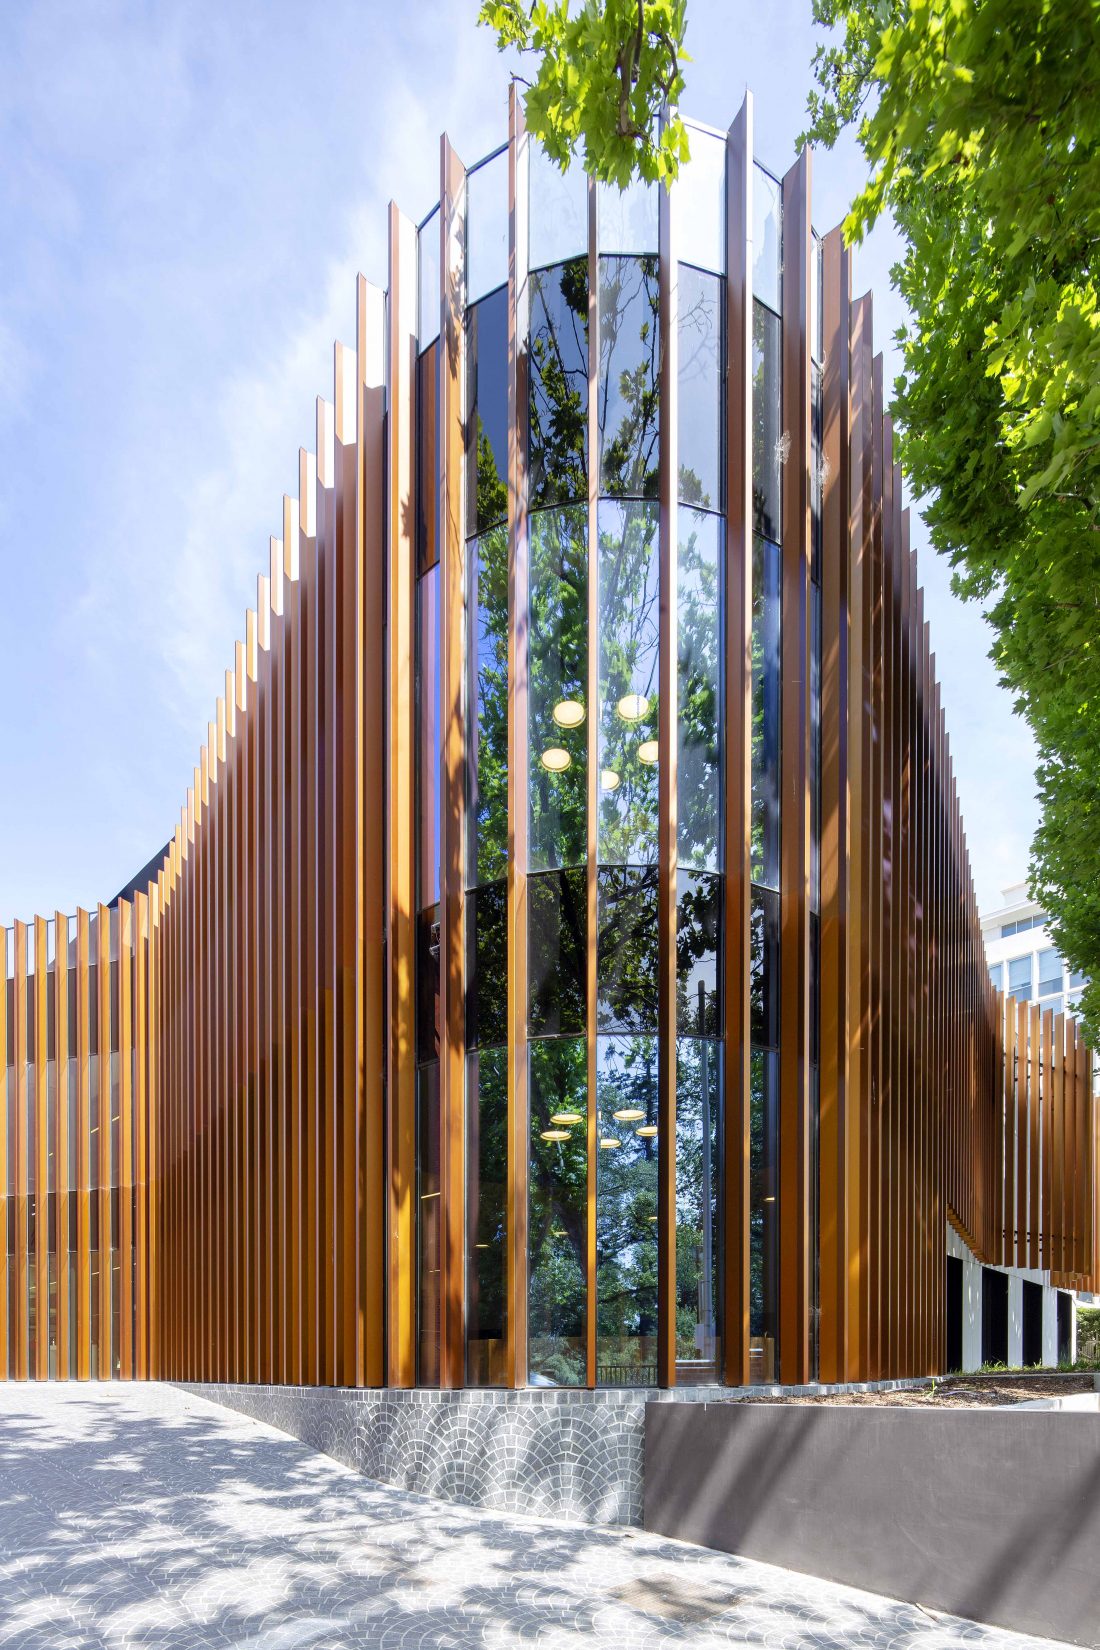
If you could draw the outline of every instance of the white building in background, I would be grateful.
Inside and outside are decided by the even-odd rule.
[[[997,988],[1019,1001],[1038,1002],[1046,1012],[1077,1014],[1085,975],[1071,972],[1052,943],[1046,927],[1047,919],[1040,906],[1029,898],[1026,883],[1019,883],[1003,889],[1003,904],[981,916],[982,933],[991,980]]]

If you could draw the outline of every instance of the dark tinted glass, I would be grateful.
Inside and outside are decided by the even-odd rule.
[[[530,1045],[530,1143],[528,1241],[529,1264],[529,1371],[534,1382],[545,1385],[584,1385],[586,1368],[587,1132],[587,1052],[584,1038],[538,1039]]]
[[[640,869],[631,867],[601,867],[598,872],[597,1023],[599,1031],[655,1032],[657,1028],[657,949],[658,881],[657,866]]]
[[[816,912],[820,909],[821,776],[822,705],[821,700],[822,674],[822,593],[820,585],[812,585],[810,593],[810,730],[809,753],[810,817],[810,859],[809,896],[811,909]]]
[[[587,259],[581,258],[530,275],[528,488],[530,508],[587,498],[588,334],[588,294]]]
[[[719,1379],[722,1287],[721,1192],[722,1117],[720,1043],[692,1037],[678,1039],[676,1090],[676,1354],[678,1383],[709,1382]]]
[[[722,904],[722,880],[719,876],[679,871],[678,876],[677,934],[677,1028],[681,1035],[718,1036],[721,1029],[721,1001],[719,991],[719,966]]]
[[[508,290],[504,286],[467,310],[467,398],[466,439],[467,482],[467,536],[473,536],[506,519],[508,496]]]
[[[599,329],[598,412],[601,492],[620,497],[656,497],[658,488],[659,444],[659,291],[657,258],[604,257],[599,260]]]
[[[753,313],[752,462],[754,531],[778,543],[781,529],[781,376],[780,372],[781,324],[777,316],[757,301]]]
[[[587,881],[583,867],[559,872],[546,872],[529,876],[527,883],[528,927],[529,1031],[532,1036],[584,1033],[586,1022],[586,973]]]
[[[506,1049],[498,1048],[470,1054],[467,1060],[467,1140],[466,1144],[467,1206],[467,1295],[466,1306],[467,1384],[478,1386],[506,1384],[505,1333],[506,1293],[507,1088]]]
[[[418,429],[417,460],[417,539],[418,572],[423,573],[437,563],[436,520],[438,357],[438,342],[431,345],[418,359],[416,417]]]
[[[467,702],[470,708],[467,725],[467,884],[473,887],[505,874],[508,842],[507,805],[508,759],[508,537],[505,525],[499,525],[468,545],[468,595]]]
[[[418,1069],[417,1077],[417,1385],[432,1386],[439,1384],[440,1283],[440,1156],[439,1066],[437,1062]]]
[[[657,1043],[655,1037],[599,1037],[597,1053],[598,1148],[596,1213],[597,1285],[597,1382],[602,1385],[644,1386],[656,1383],[657,1283],[658,1257],[657,1208],[659,1144],[657,1132],[658,1114]]]
[[[588,583],[587,508],[540,511],[530,519],[529,618],[529,674],[530,816],[529,865],[534,870],[583,863],[587,853],[587,686],[588,652],[587,601]]]
[[[781,635],[781,555],[776,545],[758,539],[754,541],[752,591],[752,748],[751,763],[752,799],[751,858],[753,881],[778,887],[780,839]]]
[[[417,582],[416,709],[417,744],[416,785],[417,851],[417,908],[422,909],[435,904],[439,898],[440,847],[439,842],[439,797],[441,686],[439,667],[439,564]]]
[[[778,1054],[753,1052],[750,1067],[750,1381],[769,1382],[778,1379],[777,1335],[778,1315],[779,1154],[778,1117]]]
[[[466,1035],[468,1046],[473,1047],[504,1043],[507,1037],[507,884],[502,880],[485,886],[467,895],[466,918],[467,971],[466,992]]]
[[[681,263],[678,270],[679,336],[678,397],[679,497],[682,502],[713,511],[722,511],[724,498],[724,279]]]
[[[677,758],[677,851],[680,864],[715,871],[720,866],[722,625],[721,574],[722,518],[682,507],[678,510],[678,700],[679,740]]]
[[[435,905],[419,913],[416,922],[417,955],[416,960],[416,1041],[418,1062],[437,1060],[439,1051],[440,969],[440,933],[439,906]]]
[[[779,963],[779,924],[780,914],[779,895],[773,890],[754,888],[752,893],[750,947],[750,1010],[751,1040],[754,1046],[776,1048],[779,1041],[779,1006],[780,998]]]

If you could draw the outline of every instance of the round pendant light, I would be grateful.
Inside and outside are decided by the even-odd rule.
[[[621,1145],[621,1141],[614,1137],[604,1137],[600,1139],[599,1145],[601,1150],[610,1150],[619,1149]]]
[[[649,700],[646,695],[635,693],[631,693],[621,697],[618,702],[617,707],[618,714],[622,720],[628,723],[636,723],[646,716],[649,710]]]
[[[552,1142],[563,1142],[572,1138],[568,1129],[552,1128],[541,1132],[540,1138],[545,1141]]]
[[[645,1119],[645,1110],[634,1107],[628,1107],[613,1111],[613,1116],[616,1121],[625,1122],[635,1122]]]
[[[656,1125],[642,1125],[635,1131],[637,1136],[645,1139],[656,1138],[658,1133],[658,1129]]]
[[[601,772],[601,789],[607,793],[614,792],[619,786],[621,781],[619,773],[614,770],[603,768]]]
[[[578,726],[584,721],[585,711],[583,704],[576,700],[570,699],[565,699],[560,701],[553,707],[552,714],[554,721],[563,728],[573,728]]]
[[[659,758],[659,745],[657,740],[646,740],[638,748],[638,758],[644,765],[656,765]]]
[[[551,747],[543,752],[540,757],[541,764],[548,772],[557,773],[565,771],[571,764],[572,759],[570,753],[561,747]]]
[[[569,1128],[583,1121],[583,1114],[578,1112],[565,1110],[552,1114],[550,1120],[552,1125],[559,1128],[564,1127]]]

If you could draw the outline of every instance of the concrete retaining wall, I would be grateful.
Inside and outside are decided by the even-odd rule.
[[[649,1406],[645,1419],[645,1529],[781,1565],[979,1620],[1093,1647],[1100,1646],[1097,1569],[1100,1546],[1100,1419],[1088,1413],[933,1409],[726,1403]]]

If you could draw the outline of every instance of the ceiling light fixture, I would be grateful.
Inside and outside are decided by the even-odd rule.
[[[643,1109],[635,1107],[626,1107],[614,1111],[613,1116],[616,1121],[625,1122],[635,1122],[643,1120],[646,1114]]]
[[[568,1140],[572,1137],[567,1129],[551,1128],[541,1132],[540,1138],[545,1141],[552,1142],[563,1142]]]
[[[583,1114],[575,1111],[564,1110],[551,1115],[551,1124],[557,1127],[571,1127],[583,1121]]]
[[[636,723],[646,716],[649,710],[649,700],[646,695],[635,693],[631,693],[623,696],[618,700],[617,711],[621,719],[628,723]]]
[[[638,758],[644,765],[656,765],[659,758],[659,744],[657,740],[646,740],[638,748]]]
[[[543,767],[549,772],[556,773],[565,771],[571,764],[572,759],[570,753],[561,747],[551,747],[542,753],[540,760]]]
[[[601,770],[601,786],[604,792],[614,792],[619,786],[621,781],[619,773],[614,770],[605,768]]]
[[[570,699],[564,699],[553,706],[552,714],[554,721],[563,728],[573,728],[578,726],[584,721],[585,711],[583,704],[576,700]]]

